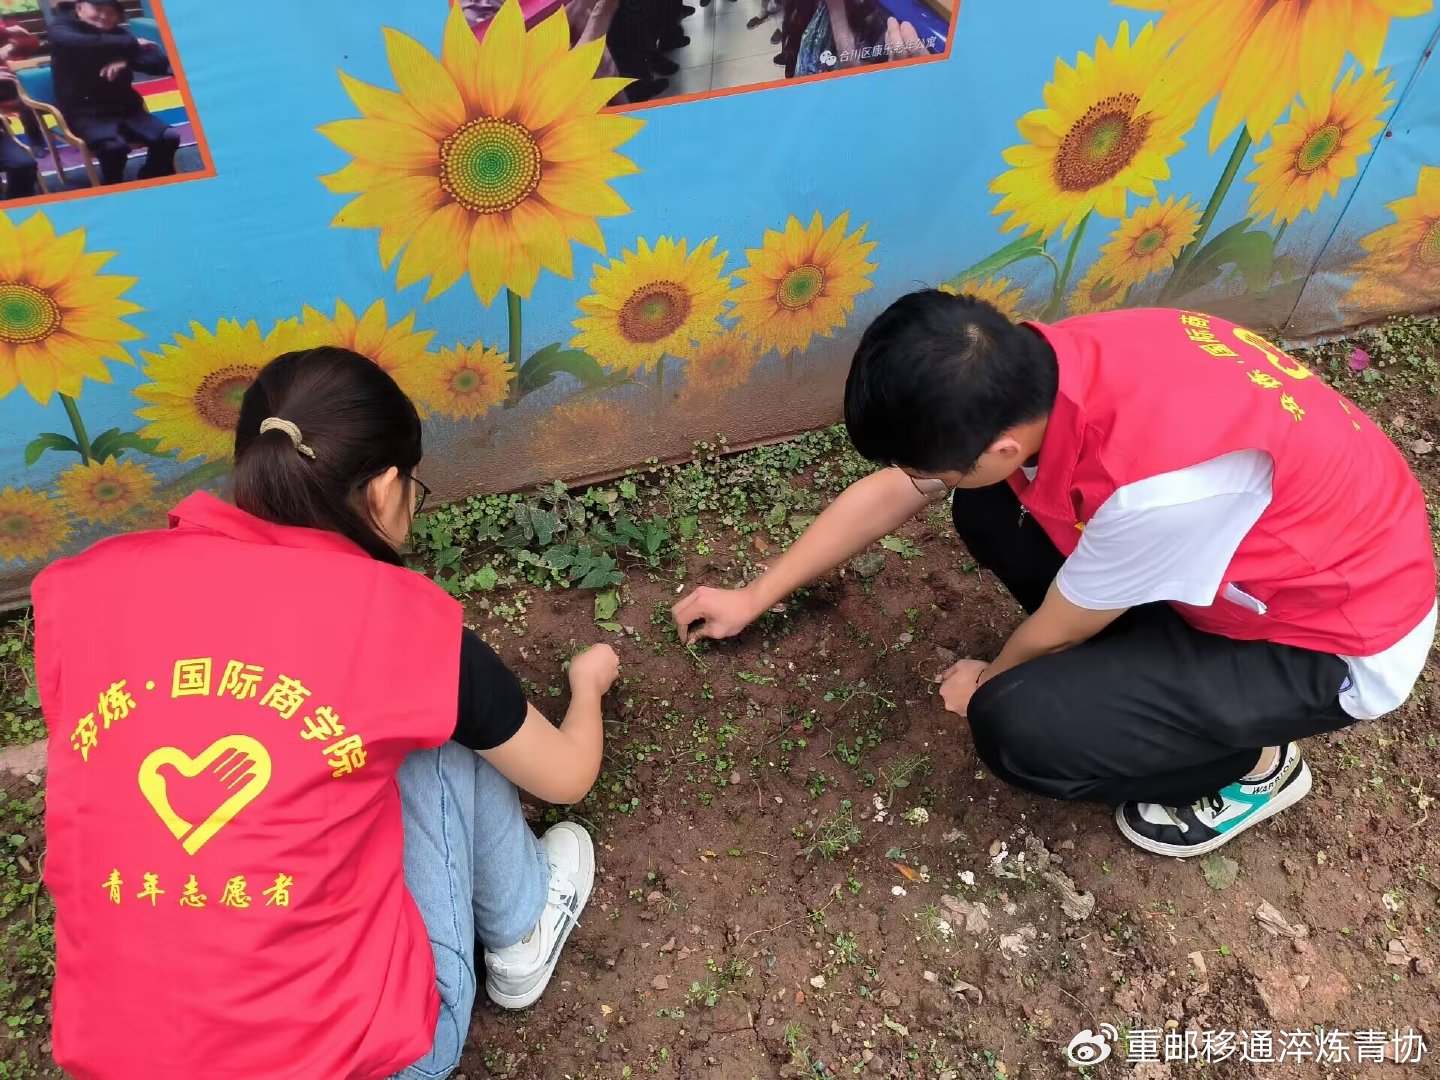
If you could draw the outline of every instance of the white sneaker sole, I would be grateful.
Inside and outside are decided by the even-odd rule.
[[[595,868],[593,843],[584,828],[571,822],[562,822],[552,828],[573,830],[582,836],[580,865],[575,874],[576,898],[575,918],[564,930],[553,947],[549,963],[527,979],[520,981],[502,990],[487,971],[486,994],[493,1003],[508,1010],[520,1010],[528,1007],[541,997],[552,977],[559,958],[567,941],[587,903],[593,887]]]
[[[1197,845],[1172,845],[1155,842],[1136,833],[1124,819],[1123,807],[1117,808],[1115,815],[1119,831],[1136,846],[1150,853],[1181,858],[1201,856],[1222,846],[1255,825],[1273,816],[1304,798],[1311,791],[1312,777],[1308,766],[1302,758],[1298,767],[1299,775],[1263,807],[1248,818],[1244,823],[1229,831]]]

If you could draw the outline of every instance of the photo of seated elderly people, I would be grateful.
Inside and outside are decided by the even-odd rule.
[[[192,105],[185,96],[163,38],[164,13],[157,0],[0,0],[0,195],[5,203],[88,192],[178,175],[208,173],[208,163],[195,130]]]
[[[598,74],[634,80],[610,105],[614,107],[775,83],[779,81],[849,71],[943,54],[948,44],[956,0],[521,0],[529,27],[563,9],[569,22],[572,46],[604,38],[607,49]],[[457,0],[479,38],[501,7],[501,0]]]

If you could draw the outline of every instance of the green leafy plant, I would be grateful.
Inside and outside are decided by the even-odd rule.
[[[0,627],[0,746],[33,742],[45,734],[34,667],[33,628],[31,619],[27,616]]]
[[[615,487],[591,488],[577,495],[558,482],[528,496],[478,496],[439,510],[417,521],[413,535],[414,550],[429,567],[436,581],[455,595],[494,590],[498,585],[511,583],[607,590],[624,581],[622,562],[657,569],[673,556],[676,550],[669,524],[662,518],[639,511],[639,490],[633,481],[625,480]],[[488,561],[473,571],[467,567],[477,556]]]

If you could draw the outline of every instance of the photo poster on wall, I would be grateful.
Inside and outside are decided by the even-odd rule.
[[[160,0],[131,0],[97,4],[44,0],[0,0],[0,172],[4,172],[6,201],[44,204],[90,196],[110,195],[137,187],[205,178],[214,174],[204,137]]]
[[[1227,315],[1264,331],[1303,336],[1434,305],[1440,214],[1440,72],[1422,61],[1440,26],[1433,2],[1258,5],[1232,0],[1097,0],[1021,5],[995,0],[679,0],[530,0],[304,5],[257,0],[236,12],[197,0],[21,6],[4,14],[7,82],[32,85],[54,31],[117,35],[117,68],[87,76],[101,94],[126,89],[114,143],[44,146],[70,115],[0,104],[16,158],[0,202],[0,596],[19,602],[37,569],[114,532],[164,526],[167,509],[190,491],[224,484],[240,397],[266,359],[327,343],[357,350],[388,369],[425,415],[426,479],[442,498],[608,476],[647,460],[685,457],[698,441],[748,445],[836,421],[847,363],[864,325],[901,293],[928,285],[981,296],[1012,317],[1047,320],[1123,306],[1175,306]],[[81,9],[107,8],[115,26],[72,27]]]
[[[764,0],[751,4],[720,0],[691,3],[675,0],[521,0],[526,26],[533,27],[563,8],[574,46],[601,39],[606,43],[599,71],[631,80],[608,104],[615,108],[653,103],[675,103],[717,94],[772,88],[820,76],[868,71],[900,62],[944,58],[957,12],[950,0]],[[504,0],[456,0],[480,40]]]

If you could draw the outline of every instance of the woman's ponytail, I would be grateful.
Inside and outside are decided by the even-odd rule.
[[[235,464],[231,480],[234,503],[243,511],[277,524],[326,530],[346,537],[374,558],[399,565],[402,561],[371,515],[365,489],[371,480],[393,467],[408,477],[419,463],[422,454],[421,427],[417,411],[389,374],[368,358],[345,349],[327,347],[284,354],[266,365],[243,397],[236,437]]]

